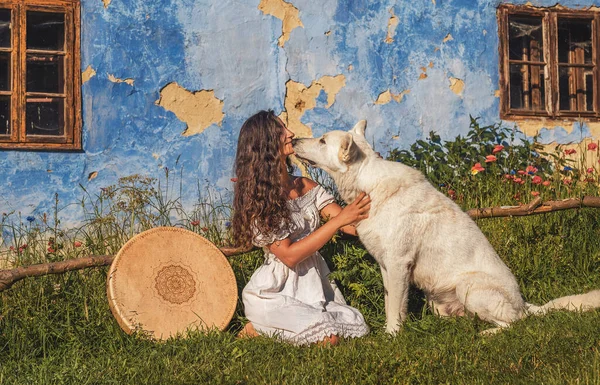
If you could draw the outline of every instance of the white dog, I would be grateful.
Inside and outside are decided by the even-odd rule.
[[[408,289],[411,282],[425,292],[429,305],[441,316],[474,314],[503,328],[529,314],[542,314],[551,309],[583,310],[600,307],[600,289],[584,294],[559,298],[541,306],[530,305],[523,300],[515,277],[497,254],[476,224],[451,200],[434,188],[419,171],[399,163],[384,160],[377,156],[365,138],[366,121],[360,121],[350,132],[332,131],[319,138],[297,139],[294,144],[296,155],[329,173],[334,180],[341,196],[347,202],[352,202],[362,190],[369,194],[372,201],[369,217],[356,225],[360,240],[380,265],[385,292],[386,331],[395,334],[406,317]]]

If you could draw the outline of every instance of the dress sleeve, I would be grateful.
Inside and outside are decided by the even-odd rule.
[[[252,241],[253,245],[259,247],[263,247],[284,239],[290,236],[290,231],[284,228],[275,233],[267,233],[269,234],[260,233],[253,225],[253,237]]]
[[[315,198],[315,202],[316,206],[319,211],[329,204],[335,202],[335,198],[324,188],[320,185],[313,187],[318,190],[314,193],[316,194]]]

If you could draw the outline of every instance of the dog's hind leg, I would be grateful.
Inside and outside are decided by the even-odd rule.
[[[386,321],[386,333],[394,334],[399,330],[400,324],[406,319],[408,301],[409,283],[412,267],[412,263],[409,262],[395,261],[395,263],[386,267],[388,287],[388,295]]]
[[[456,288],[457,296],[464,306],[467,312],[471,314],[475,314],[480,318],[484,320],[495,324],[501,328],[507,327],[513,322],[520,319],[524,316],[525,304],[517,289],[516,293],[512,293],[508,287],[497,284],[483,273],[480,273],[475,276],[472,276],[458,284]]]

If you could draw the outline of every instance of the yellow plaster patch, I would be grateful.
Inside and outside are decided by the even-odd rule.
[[[396,28],[399,23],[399,19],[395,16],[393,12],[393,8],[390,8],[389,12],[391,16],[388,21],[387,31],[387,35],[385,39],[384,40],[385,43],[390,44],[394,41],[393,36],[394,38]]]
[[[88,65],[88,66],[82,73],[82,84],[86,83],[88,81],[93,77],[96,75],[96,71],[90,66],[92,65]]]
[[[306,111],[315,108],[316,104],[316,100],[321,91],[325,91],[327,95],[327,103],[326,108],[329,108],[335,101],[336,94],[345,86],[345,75],[338,75],[336,76],[325,76],[313,82],[307,87],[302,83],[289,80],[286,83],[286,95],[284,104],[285,110],[279,116],[289,129],[299,138],[306,137],[312,137],[312,129],[301,122],[301,118]]]
[[[224,116],[223,109],[223,101],[215,97],[213,90],[204,90],[191,92],[178,85],[175,81],[166,85],[160,92],[160,98],[154,103],[175,114],[177,118],[187,124],[186,130],[181,134],[184,136],[189,136],[202,133],[207,128],[213,124],[221,125]]]
[[[501,93],[499,89],[497,89],[496,91],[495,89],[494,96],[498,98],[501,96]]]
[[[419,80],[422,80],[427,78],[427,74],[425,73],[421,73],[419,77]]]
[[[434,67],[434,63],[432,62],[430,62],[428,66],[430,67],[428,68],[433,68]]]
[[[436,6],[436,0],[431,0],[433,5]]]
[[[286,41],[288,41],[292,30],[298,27],[304,27],[299,17],[299,10],[290,3],[286,2],[283,0],[262,0],[257,8],[265,14],[274,16],[282,21],[282,34],[278,40],[278,45],[283,47]]]
[[[135,85],[134,84],[134,79],[130,78],[123,79],[117,78],[113,75],[112,74],[108,74],[108,80],[114,83],[125,83],[131,86]]]
[[[112,0],[102,0],[103,4],[105,9],[108,8],[108,7],[110,4]]]
[[[96,178],[98,174],[98,172],[96,171],[92,171],[94,172],[89,173],[88,177],[88,181],[90,181]]]
[[[451,34],[449,34],[451,33],[447,34],[445,38],[443,39],[443,43],[445,43],[451,40],[453,40],[453,38]]]
[[[375,102],[375,104],[382,105],[387,104],[393,100],[399,103],[401,102],[403,98],[406,94],[410,93],[410,90],[405,90],[398,94],[394,94],[388,89],[380,94]]]
[[[160,156],[158,153],[153,153],[152,156],[154,159],[158,160]]]
[[[348,68],[347,68],[349,72],[353,70],[353,65],[352,64],[348,65]]]
[[[463,80],[457,78],[451,77],[449,78],[450,82],[450,89],[457,95],[462,95],[463,90],[465,85]]]

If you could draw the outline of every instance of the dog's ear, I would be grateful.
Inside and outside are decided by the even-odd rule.
[[[348,163],[353,157],[356,151],[356,147],[354,144],[353,139],[351,134],[346,134],[342,139],[340,145],[339,152],[338,156],[341,162]]]
[[[367,121],[365,120],[360,120],[352,129],[351,131],[355,133],[364,137],[365,135],[366,128],[367,124]]]

